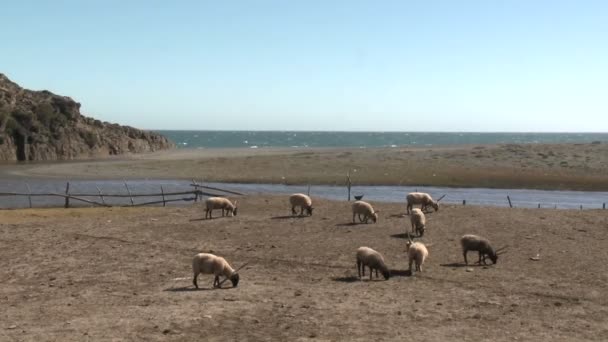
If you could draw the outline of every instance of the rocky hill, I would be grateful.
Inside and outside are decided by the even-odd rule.
[[[97,120],[80,114],[80,104],[68,97],[56,95],[48,91],[35,91],[24,89],[0,73],[0,160],[15,161],[65,160],[74,159],[94,158],[127,153],[138,153],[173,148],[173,143],[163,136],[159,134]]]

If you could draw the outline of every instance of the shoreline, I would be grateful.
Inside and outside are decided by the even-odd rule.
[[[195,179],[207,182],[291,184],[344,185],[348,171],[353,183],[359,185],[383,185],[434,186],[458,188],[522,189],[601,191],[608,191],[608,144],[573,143],[569,144],[504,144],[482,145],[450,145],[430,147],[415,146],[387,148],[223,148],[175,149],[135,155],[124,155],[105,159],[7,164],[0,165],[0,178],[11,179],[35,178],[64,179],[98,179],[102,180],[123,179]]]

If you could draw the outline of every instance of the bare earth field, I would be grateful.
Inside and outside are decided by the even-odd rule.
[[[264,149],[214,149],[176,150],[98,161],[85,161],[43,164],[6,165],[0,168],[0,174],[7,176],[112,179],[141,178],[201,179],[210,182],[276,183],[295,184],[344,184],[346,172],[350,170],[352,181],[356,184],[379,185],[431,185],[436,186],[587,190],[599,190],[608,191],[608,143],[593,144],[548,144],[468,146],[455,146],[424,148],[338,149],[333,148],[299,149],[272,148]]]
[[[157,341],[340,340],[513,341],[557,341],[608,340],[608,218],[604,210],[579,211],[442,206],[439,212],[428,215],[428,229],[422,241],[429,245],[430,256],[421,273],[409,277],[404,251],[406,222],[401,204],[373,203],[381,213],[379,223],[351,225],[349,202],[315,200],[315,216],[303,218],[284,217],[290,212],[285,197],[240,197],[237,217],[204,220],[201,206],[162,208],[107,208],[0,210],[0,308],[0,341],[104,341],[134,340]],[[246,263],[238,288],[211,290],[212,275],[200,276],[201,290],[195,291],[191,283],[191,258],[199,251],[214,251],[236,267]],[[500,257],[497,265],[464,267],[458,240],[463,233],[476,233],[490,238],[497,247],[508,244],[509,252]],[[354,251],[364,245],[382,252],[394,275],[390,280],[359,281],[356,275]],[[529,260],[540,251],[540,261]]]

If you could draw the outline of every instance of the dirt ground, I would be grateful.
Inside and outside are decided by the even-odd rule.
[[[373,203],[381,215],[378,224],[352,224],[349,203],[316,199],[313,217],[292,218],[285,197],[240,197],[238,217],[205,220],[200,204],[184,207],[158,208],[105,208],[0,210],[0,308],[0,341],[109,341],[129,340],[166,341],[348,340],[505,341],[519,340],[536,341],[608,340],[608,215],[602,210],[579,211],[442,206],[439,212],[428,214],[428,231],[421,240],[429,246],[430,255],[421,272],[412,277],[407,271],[404,232],[409,228],[402,204]],[[211,290],[212,275],[199,276],[201,290],[195,291],[191,282],[191,257],[202,250],[224,256],[234,267],[249,263],[241,272],[239,287]],[[497,265],[464,267],[458,240],[464,233],[475,233],[488,237],[498,247],[509,244],[508,252],[500,257]],[[392,273],[391,280],[358,280],[354,254],[359,246],[369,246],[383,253]],[[529,260],[540,252],[540,261]]]
[[[360,149],[348,148],[287,149],[283,148],[253,149],[213,149],[175,150],[96,161],[87,161],[9,165],[0,166],[0,177],[20,176],[25,177],[58,177],[64,179],[88,178],[95,179],[155,178],[190,179],[219,182],[302,184],[344,184],[348,171],[354,184],[367,185],[398,185],[509,188],[527,188],[531,189],[608,191],[608,143],[589,144],[525,144],[457,146],[381,148]]]

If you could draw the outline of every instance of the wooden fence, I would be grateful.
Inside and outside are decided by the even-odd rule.
[[[236,195],[245,195],[238,192],[207,186],[200,184],[193,180],[191,186],[195,188],[193,190],[172,192],[165,192],[161,184],[159,193],[132,193],[126,181],[123,183],[128,194],[112,194],[108,193],[104,194],[98,186],[96,186],[97,194],[85,193],[70,193],[70,182],[66,183],[65,193],[54,192],[40,193],[33,193],[28,183],[26,183],[28,193],[14,192],[0,192],[0,196],[23,196],[28,198],[29,207],[33,209],[32,197],[59,197],[65,199],[64,205],[65,209],[70,207],[70,201],[77,201],[101,207],[109,207],[116,206],[106,202],[107,198],[130,198],[130,205],[118,205],[121,206],[132,207],[161,204],[165,207],[167,203],[173,202],[186,201],[192,201],[196,202],[204,196],[217,197],[224,197],[225,195],[218,193],[205,191],[208,190],[216,191]],[[159,200],[137,203],[133,199],[142,197],[158,197]],[[178,198],[166,198],[169,196],[189,196]],[[99,200],[94,200],[89,198],[99,198]]]

